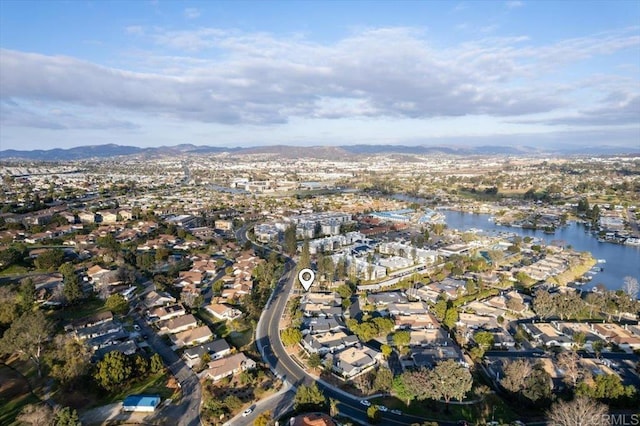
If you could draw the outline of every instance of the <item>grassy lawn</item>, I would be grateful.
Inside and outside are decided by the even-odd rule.
[[[431,420],[440,421],[453,421],[464,420],[476,422],[481,419],[487,421],[491,421],[493,416],[502,423],[507,423],[518,418],[518,417],[501,398],[493,394],[486,396],[485,401],[474,404],[464,405],[450,404],[448,412],[445,404],[440,402],[412,401],[409,407],[402,401],[395,397],[385,397],[372,400],[373,404],[380,404],[384,405],[390,409],[398,409],[406,413],[427,418]]]
[[[0,276],[6,276],[18,274],[25,274],[30,271],[26,267],[14,264],[5,269],[4,269],[0,272]]]
[[[16,397],[8,401],[4,401],[4,399],[0,399],[0,424],[5,425],[11,425],[18,424],[15,420],[18,414],[19,414],[23,407],[29,404],[35,404],[41,401],[31,393],[27,393]]]
[[[81,318],[99,313],[107,310],[104,305],[104,301],[96,297],[93,297],[77,305],[72,306],[56,311],[56,316],[61,319],[68,320]]]
[[[236,331],[229,333],[228,337],[232,345],[237,348],[241,349],[246,346],[251,344],[253,341],[253,329],[249,328],[241,332],[236,332]]]
[[[166,387],[169,376],[166,372],[162,372],[160,373],[152,374],[145,379],[134,383],[131,386],[124,390],[106,395],[102,398],[98,400],[96,405],[104,405],[124,400],[125,397],[134,394],[159,394],[163,399],[172,398],[174,395],[174,390]]]
[[[23,361],[15,359],[10,361],[10,365],[18,371],[4,365],[0,365],[0,424],[5,425],[13,424],[15,418],[25,405],[32,403],[39,403],[39,398],[30,392],[28,383],[20,373],[29,373],[28,365]]]

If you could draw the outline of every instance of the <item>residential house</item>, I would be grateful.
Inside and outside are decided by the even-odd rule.
[[[328,306],[324,304],[309,303],[301,304],[300,309],[306,317],[338,317],[342,315],[343,311],[341,306]]]
[[[180,271],[179,275],[174,284],[175,286],[180,288],[188,285],[192,285],[197,287],[202,284],[203,277],[203,273],[198,271],[188,270],[190,271]]]
[[[312,317],[303,317],[302,324],[301,328],[304,335],[309,334],[315,334],[331,332],[337,332],[343,329],[339,322],[333,317],[324,318]]]
[[[173,334],[178,333],[197,327],[197,321],[195,317],[191,314],[175,317],[158,323],[159,333],[160,335],[169,333]]]
[[[573,344],[573,340],[559,331],[550,323],[522,323],[522,326],[529,335],[534,339],[536,343],[549,347],[554,346],[558,346],[566,348],[571,348]]]
[[[244,353],[238,353],[231,356],[212,361],[208,364],[208,368],[204,372],[203,376],[215,382],[225,377],[231,376],[240,372],[256,368],[256,363],[245,355]]]
[[[185,308],[180,304],[176,304],[174,305],[170,305],[157,307],[149,311],[147,315],[150,320],[155,321],[165,321],[173,318],[182,316],[186,314]]]
[[[342,302],[342,298],[336,293],[325,293],[313,292],[305,293],[301,300],[301,303],[306,303],[319,304],[327,306],[341,306]]]
[[[429,287],[425,285],[418,288],[413,288],[407,289],[406,294],[410,297],[418,300],[427,302],[436,303],[441,293],[433,290]]]
[[[78,215],[80,222],[85,223],[95,223],[97,218],[95,213],[91,212],[80,212]]]
[[[229,305],[221,303],[211,303],[205,307],[205,310],[211,314],[216,318],[222,320],[233,320],[241,317],[242,313],[240,310],[236,309]]]
[[[65,331],[71,331],[79,329],[98,325],[106,323],[112,321],[114,317],[111,311],[105,311],[97,314],[86,317],[81,318],[73,321],[65,327]]]
[[[450,340],[445,332],[442,328],[436,328],[434,329],[430,329],[410,330],[410,346],[445,346],[449,345]]]
[[[405,315],[394,315],[395,329],[436,329],[440,328],[440,324],[436,317],[433,314],[427,312],[415,313]]]
[[[96,284],[100,283],[103,277],[104,277],[112,271],[103,268],[97,264],[90,267],[89,267],[86,273],[89,278]]]
[[[454,344],[450,346],[424,347],[413,347],[411,350],[410,356],[402,361],[403,366],[408,367],[416,367],[420,368],[424,367],[431,368],[438,362],[452,359],[462,361],[462,356],[456,349]]]
[[[167,305],[176,303],[176,299],[168,293],[164,292],[157,292],[152,290],[143,296],[142,300],[144,305],[150,308],[154,307]]]
[[[417,302],[397,303],[391,303],[387,305],[385,310],[390,314],[395,316],[404,315],[425,314],[428,310],[428,306],[426,302],[418,301]]]
[[[169,336],[170,340],[175,347],[180,348],[187,346],[203,343],[213,338],[214,336],[210,329],[206,326],[199,326],[201,327],[194,328],[175,334]]]
[[[400,292],[382,292],[380,293],[372,293],[367,295],[366,299],[368,303],[373,305],[379,308],[382,307],[388,306],[389,304],[408,303],[406,295]]]
[[[308,334],[303,338],[302,343],[303,347],[310,353],[316,353],[323,355],[327,353],[341,350],[349,346],[353,346],[359,342],[357,336],[353,335],[346,335],[343,331],[332,333],[332,332],[321,334]]]
[[[366,346],[360,345],[356,347],[350,347],[338,353],[334,354],[333,359],[333,363],[332,370],[346,378],[351,378],[374,366],[380,358],[381,353]]]
[[[83,328],[79,328],[74,330],[75,335],[78,339],[83,340],[91,339],[102,336],[114,333],[117,333],[123,330],[122,326],[119,322],[113,321],[109,321],[107,322],[103,322],[96,325],[88,326]]]
[[[114,224],[118,222],[118,216],[116,212],[112,211],[101,211],[99,213],[102,218],[102,223],[109,224]]]
[[[126,355],[132,355],[137,352],[138,348],[134,340],[129,339],[123,342],[112,344],[105,346],[99,348],[94,354],[95,359],[99,361],[103,359],[106,354],[113,351],[117,351],[121,352]]]
[[[216,220],[214,223],[215,228],[218,229],[225,231],[231,231],[233,228],[233,222],[230,220]]]
[[[623,326],[618,324],[610,323],[606,323],[602,324],[592,324],[593,331],[599,336],[608,341],[615,344],[624,349],[629,349],[631,350],[640,349],[640,335],[634,333],[635,327],[630,330],[627,325]]]
[[[186,364],[191,368],[199,365],[203,356],[208,353],[211,360],[216,360],[225,357],[231,353],[231,349],[225,339],[217,339],[216,340],[187,349],[183,352],[182,356]]]

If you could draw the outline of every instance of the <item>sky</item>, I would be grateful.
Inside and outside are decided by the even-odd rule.
[[[65,148],[110,143],[143,147],[184,144],[219,146],[392,144],[456,146],[493,145],[593,147],[601,145],[640,148],[640,1],[443,1],[144,1],[58,1],[0,0],[0,150]]]

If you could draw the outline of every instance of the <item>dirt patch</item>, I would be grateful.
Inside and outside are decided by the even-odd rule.
[[[0,400],[10,400],[18,396],[29,393],[29,387],[25,379],[20,374],[8,367],[4,366],[0,366]]]

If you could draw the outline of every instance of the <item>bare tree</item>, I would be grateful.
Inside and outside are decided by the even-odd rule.
[[[29,404],[24,407],[16,419],[22,424],[25,424],[33,426],[50,426],[52,423],[53,415],[53,411],[49,405],[45,404]]]
[[[558,366],[563,370],[564,374],[563,380],[568,384],[574,387],[576,386],[578,381],[583,375],[583,370],[580,365],[580,358],[576,352],[572,351],[566,351],[558,354]]]
[[[551,409],[547,413],[549,423],[558,426],[573,426],[577,425],[586,426],[605,426],[609,425],[608,410],[607,406],[593,399],[586,397],[579,397],[570,402],[560,401],[552,405]]]
[[[531,375],[533,368],[532,364],[527,359],[518,359],[514,361],[507,361],[503,370],[505,376],[500,381],[501,385],[506,389],[514,393],[518,393],[526,387],[527,378]]]
[[[623,290],[633,301],[637,300],[638,295],[640,288],[639,283],[637,279],[630,276],[625,276],[624,281]]]

